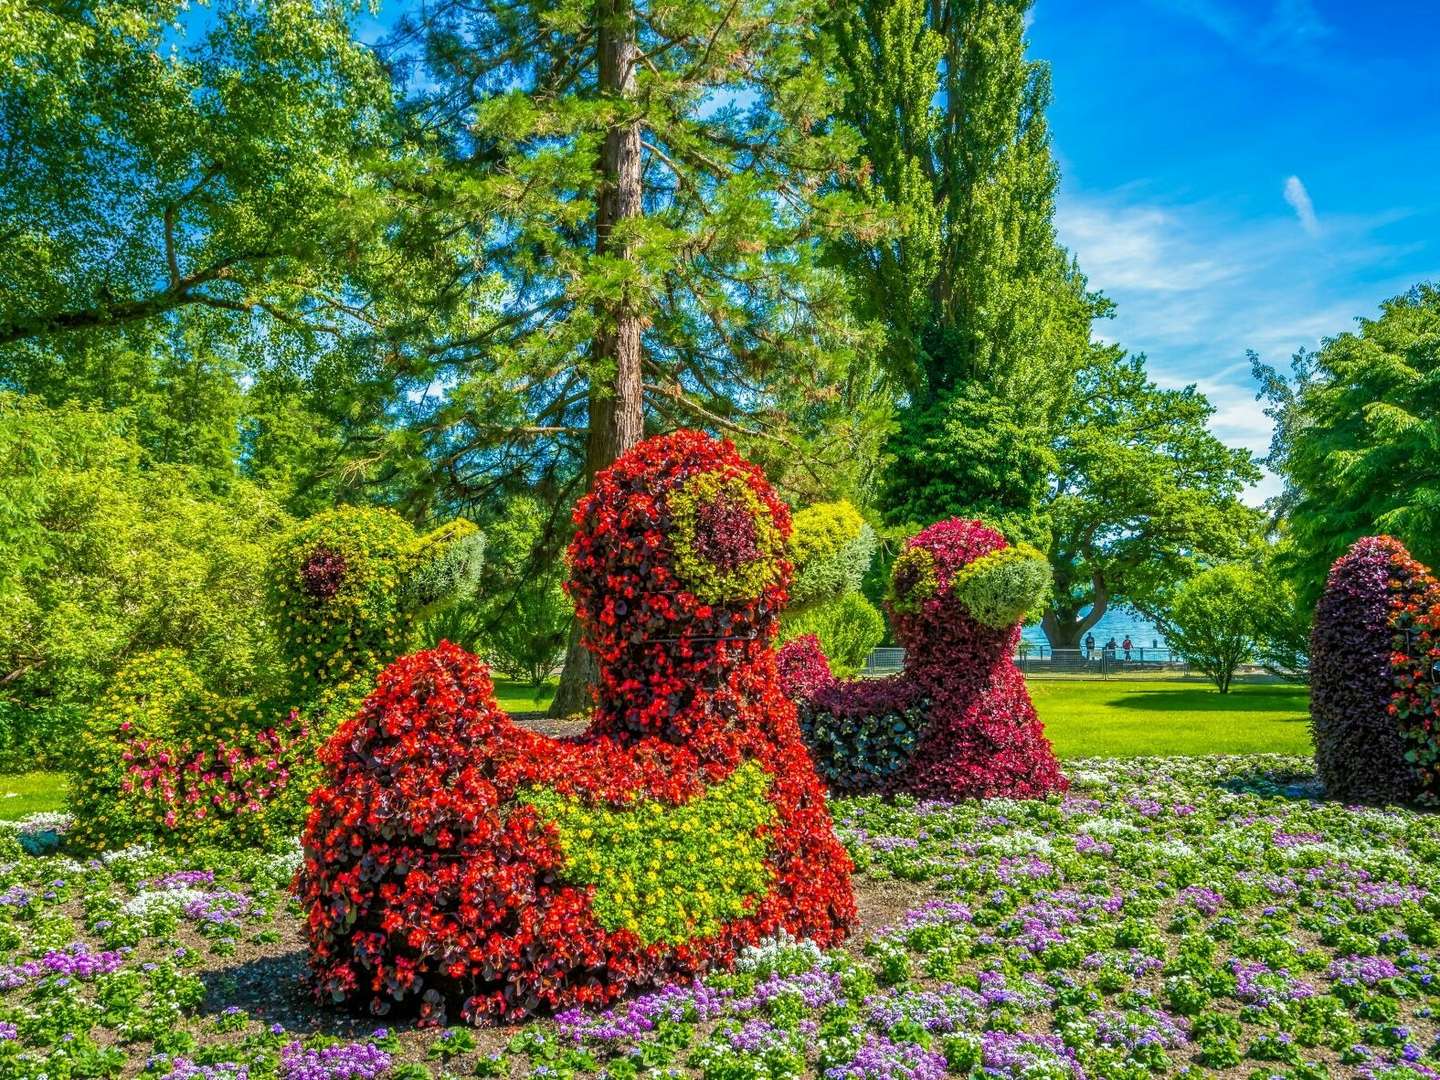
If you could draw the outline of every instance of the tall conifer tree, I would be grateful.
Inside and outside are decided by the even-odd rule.
[[[448,0],[405,28],[396,48],[425,66],[415,122],[432,137],[443,167],[416,182],[474,243],[474,261],[457,269],[455,289],[501,289],[504,313],[479,332],[435,343],[436,376],[453,386],[427,429],[459,490],[509,474],[566,505],[601,468],[642,437],[647,418],[658,426],[697,424],[746,437],[790,438],[796,388],[830,386],[856,344],[844,281],[822,263],[822,241],[854,226],[864,206],[827,182],[855,157],[854,138],[833,119],[838,104],[817,24],[828,6],[820,0],[696,0],[679,4],[630,0]],[[584,705],[585,656],[572,645],[555,712]]]
[[[1088,353],[1090,320],[1103,309],[1054,236],[1054,196],[1058,179],[1044,114],[1050,95],[1048,69],[1025,56],[1024,24],[1031,0],[861,0],[833,26],[848,82],[842,117],[860,133],[871,170],[856,179],[855,191],[896,222],[885,243],[843,245],[844,261],[860,287],[864,309],[889,327],[888,365],[909,396],[892,447],[900,461],[881,497],[891,521],[926,521],[956,513],[981,513],[1014,532],[1033,531],[1052,461],[1049,439],[1074,377]]]

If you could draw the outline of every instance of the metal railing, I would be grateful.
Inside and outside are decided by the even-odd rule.
[[[1132,648],[1128,653],[1123,649],[1052,649],[1049,645],[1025,642],[1014,654],[1014,661],[1021,671],[1030,674],[1089,674],[1105,676],[1114,674],[1168,671],[1173,672],[1188,672],[1189,664],[1172,650],[1163,648]],[[902,648],[887,647],[874,649],[868,658],[862,673],[872,676],[889,674],[903,670],[905,652]]]

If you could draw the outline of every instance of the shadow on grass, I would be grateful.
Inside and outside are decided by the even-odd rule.
[[[1249,713],[1293,713],[1284,720],[1300,723],[1308,722],[1307,699],[1304,691],[1286,691],[1236,692],[1224,695],[1212,690],[1188,689],[1181,691],[1140,691],[1127,693],[1104,702],[1107,706],[1161,712],[1230,713],[1239,716]]]

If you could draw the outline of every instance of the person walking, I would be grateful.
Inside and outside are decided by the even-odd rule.
[[[1093,658],[1093,654],[1095,647],[1095,639],[1092,633],[1087,633],[1084,642],[1086,659],[1087,661]]]
[[[1124,653],[1124,657],[1127,662],[1131,660],[1131,655],[1133,644],[1128,633],[1122,644],[1122,646]]]

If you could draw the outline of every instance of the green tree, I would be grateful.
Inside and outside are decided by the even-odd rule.
[[[1319,350],[1297,354],[1289,380],[1251,354],[1252,364],[1277,430],[1267,464],[1285,480],[1286,488],[1277,509],[1287,523],[1294,550],[1286,560],[1287,572],[1303,607],[1312,608],[1324,586],[1330,565],[1359,537],[1379,533],[1395,535],[1421,562],[1440,566],[1440,354],[1440,285],[1422,284],[1382,304],[1379,318],[1361,319],[1357,330],[1326,339]]]
[[[1093,349],[1090,361],[1080,372],[1053,445],[1055,463],[1046,498],[1051,533],[1047,554],[1054,572],[1054,589],[1041,623],[1052,648],[1075,648],[1115,601],[1124,602],[1153,617],[1160,613],[1173,589],[1201,563],[1239,558],[1261,527],[1261,515],[1240,503],[1239,495],[1260,475],[1247,450],[1225,447],[1207,427],[1215,408],[1194,386],[1162,390],[1147,376],[1143,357],[1125,357],[1118,348]]]
[[[1291,575],[1296,551],[1284,517],[1271,517],[1265,535],[1256,535],[1244,554],[1243,560],[1250,568],[1258,585],[1254,614],[1256,633],[1255,661],[1269,673],[1293,682],[1308,683],[1310,642],[1314,608],[1302,600]]]
[[[61,755],[66,725],[96,699],[119,664],[141,653],[168,647],[182,649],[222,694],[250,693],[276,677],[276,642],[259,603],[266,546],[287,518],[262,492],[239,480],[217,498],[204,474],[190,466],[141,467],[143,450],[124,434],[125,413],[107,414],[70,405],[50,410],[34,399],[0,393],[0,691],[0,704],[10,720],[12,740],[23,744],[26,733],[56,731],[57,745],[41,748]]]
[[[835,109],[824,44],[814,32],[827,6],[817,0],[703,0],[681,5],[648,5],[625,0],[502,0],[482,8],[451,1],[426,10],[394,43],[397,56],[417,59],[432,90],[415,101],[414,124],[444,148],[450,167],[434,181],[439,214],[472,239],[477,258],[455,276],[456,293],[500,282],[507,295],[507,313],[477,334],[447,337],[436,361],[454,387],[426,430],[460,491],[521,482],[559,504],[574,500],[593,474],[642,437],[645,426],[702,425],[725,433],[799,445],[789,433],[816,414],[796,403],[825,404],[814,388],[830,386],[864,339],[853,331],[845,282],[822,265],[820,240],[854,227],[858,208],[848,193],[826,189],[825,180],[848,169],[856,148],[846,128],[828,122]],[[583,705],[589,658],[572,644],[555,709],[560,713]]]
[[[1235,671],[1254,656],[1257,645],[1256,607],[1262,592],[1260,582],[1252,569],[1244,563],[1219,565],[1200,572],[1180,586],[1162,623],[1166,637],[1175,650],[1214,682],[1220,693],[1229,693]]]
[[[344,495],[416,474],[420,447],[403,432],[413,415],[426,413],[429,349],[446,332],[462,332],[494,314],[477,291],[461,307],[442,292],[465,253],[462,243],[430,230],[418,182],[429,166],[422,151],[404,140],[389,73],[353,34],[351,0],[221,0],[202,18],[181,25],[179,0],[44,0],[6,8],[6,32],[0,46],[0,300],[0,387],[37,395],[53,405],[72,400],[130,411],[130,432],[151,462],[191,463],[223,480],[238,457],[307,487]],[[342,459],[307,460],[305,443],[271,439],[274,407],[250,416],[250,393],[272,369],[299,382],[304,416],[296,425],[342,446]]]
[[[426,625],[425,634],[433,643],[444,638],[476,652],[511,678],[524,679],[537,687],[551,674],[564,651],[574,608],[562,586],[568,572],[559,551],[564,539],[554,513],[531,496],[519,495],[506,499],[500,515],[483,525],[486,541],[484,585],[479,594],[467,603],[457,604]]]
[[[1025,56],[1024,24],[1031,0],[863,0],[834,21],[835,52],[848,84],[841,116],[860,133],[867,167],[847,183],[887,226],[882,236],[843,237],[837,249],[858,290],[862,313],[886,325],[886,366],[907,398],[890,449],[899,462],[887,475],[881,498],[888,521],[924,523],[955,514],[984,514],[1014,532],[1036,534],[1050,460],[1049,440],[1075,371],[1089,354],[1091,318],[1105,310],[1055,239],[1053,219],[1057,173],[1044,114],[1050,98],[1048,69]]]

